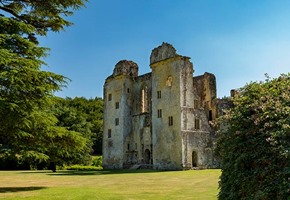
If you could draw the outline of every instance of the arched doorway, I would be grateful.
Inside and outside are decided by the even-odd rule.
[[[198,152],[194,151],[192,153],[192,167],[197,167],[198,163],[198,158],[197,153]]]
[[[146,149],[144,153],[144,158],[145,164],[150,164],[150,158],[151,160],[150,154],[150,150],[148,149]]]

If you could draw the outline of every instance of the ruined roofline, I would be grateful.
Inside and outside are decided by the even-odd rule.
[[[144,79],[150,79],[152,76],[152,72],[148,72],[150,73],[143,74],[139,76],[134,78],[135,82],[136,81],[146,78]],[[126,75],[121,75],[113,76],[115,75],[111,75],[105,79],[105,83],[106,83],[117,77],[122,77],[120,76],[126,77]]]
[[[165,60],[156,61],[158,62],[152,63],[150,65],[151,69],[157,66],[159,66],[160,63],[166,64],[172,62],[179,60],[189,61],[189,63],[191,58],[186,56],[176,55],[176,56],[164,59]]]
[[[112,79],[118,77],[125,76],[134,78],[138,77],[138,65],[134,61],[128,60],[120,60],[115,66],[112,74],[106,78],[105,83],[106,83]]]
[[[143,74],[137,77],[137,79],[147,78],[151,78],[152,74],[152,72],[148,72],[148,73]]]
[[[123,75],[128,75],[132,77],[137,77],[138,75],[138,67],[137,63],[134,62],[129,60],[120,60],[115,66],[113,73],[114,76]]]
[[[151,67],[156,63],[170,59],[176,58],[187,59],[188,59],[189,61],[190,57],[183,56],[176,53],[176,49],[171,44],[163,42],[162,45],[159,46],[153,49],[150,56],[150,65]]]
[[[194,79],[197,79],[205,77],[207,75],[215,77],[216,76],[212,73],[206,72],[204,74],[196,76],[193,76]]]

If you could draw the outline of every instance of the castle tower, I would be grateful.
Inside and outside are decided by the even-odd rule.
[[[152,167],[156,169],[170,170],[189,169],[196,167],[205,168],[213,166],[214,160],[213,156],[214,132],[210,124],[216,117],[216,80],[214,75],[209,73],[199,76],[193,77],[193,67],[189,57],[178,55],[174,47],[168,43],[164,43],[151,51],[150,62],[151,72],[138,77],[138,68],[137,64],[131,61],[123,60],[116,64],[113,74],[107,78],[104,87],[103,165],[104,169],[115,169],[143,167]]]
[[[189,60],[190,58],[176,54],[176,50],[172,45],[165,43],[153,50],[150,59],[150,64],[152,71],[152,131],[153,155],[153,167],[157,169],[170,169],[175,170],[183,168],[182,164],[184,159],[183,156],[184,150],[182,145],[183,141],[182,130],[190,128],[190,123],[187,121],[194,121],[188,111],[193,108],[194,104],[193,83],[192,75],[193,73],[193,68],[192,64]]]
[[[125,153],[128,148],[130,148],[126,146],[128,145],[125,141],[127,137],[131,134],[132,130],[132,126],[131,113],[133,109],[132,106],[132,99],[133,83],[135,78],[138,77],[138,68],[137,64],[131,61],[123,60],[116,64],[113,74],[106,79],[104,86],[104,108],[103,139],[103,167],[107,169],[122,169],[125,162]]]

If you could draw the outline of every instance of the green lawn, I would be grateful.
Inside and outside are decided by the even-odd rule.
[[[218,179],[220,175],[220,170],[201,170],[179,171],[171,171],[161,172],[141,170],[131,171],[123,171],[88,171],[84,172],[72,171],[59,171],[55,173],[48,171],[0,171],[0,199],[10,200],[13,199],[24,199],[47,200],[51,199],[56,200],[68,200],[79,199],[88,200],[111,199],[115,200],[154,199],[193,200],[197,199],[206,200],[212,200],[217,199],[218,187]]]

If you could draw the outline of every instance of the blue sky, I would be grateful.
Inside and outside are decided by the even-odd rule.
[[[115,64],[122,59],[132,60],[139,65],[139,74],[150,72],[149,59],[152,49],[158,46],[163,42],[167,42],[173,45],[179,54],[190,57],[195,69],[194,75],[199,75],[208,72],[216,74],[218,94],[219,97],[228,96],[230,89],[241,87],[250,82],[264,80],[264,74],[268,73],[271,77],[276,77],[280,74],[290,72],[290,1],[285,0],[207,0],[104,0],[91,0],[84,8],[76,12],[74,16],[67,18],[75,24],[61,33],[49,33],[47,37],[40,39],[41,45],[51,48],[50,55],[45,60],[50,67],[45,69],[61,74],[71,79],[67,87],[55,94],[62,97],[69,97],[82,96],[87,98],[102,97],[104,80],[113,72]]]

